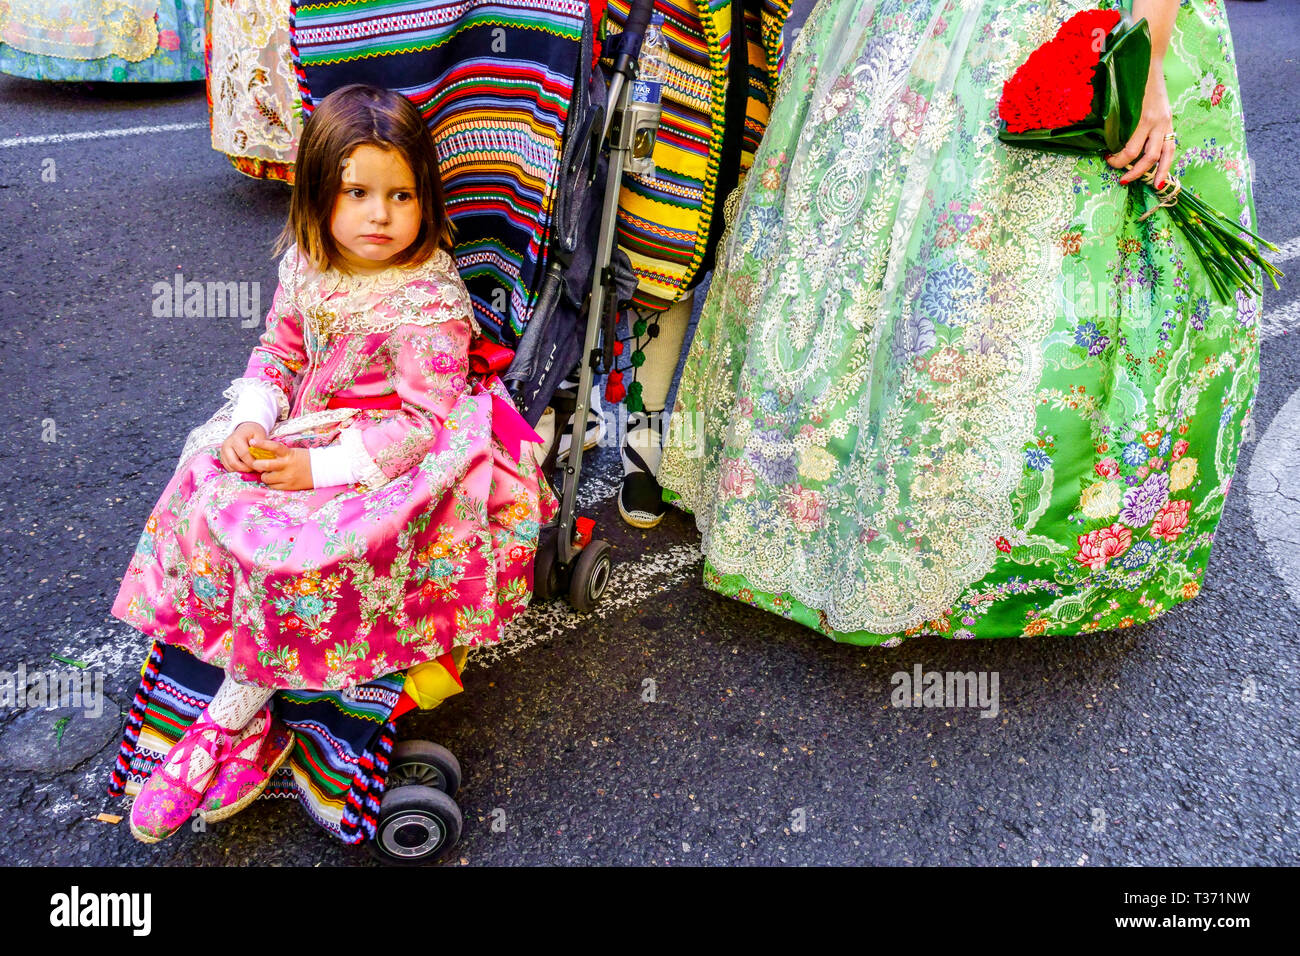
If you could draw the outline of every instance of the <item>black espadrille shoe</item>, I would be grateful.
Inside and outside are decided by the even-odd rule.
[[[627,524],[640,529],[652,529],[662,522],[668,506],[663,500],[661,487],[655,477],[654,471],[631,443],[633,432],[652,429],[646,415],[630,415],[627,434],[622,449],[624,475],[620,489],[618,504],[620,515]],[[657,441],[657,434],[650,440]]]

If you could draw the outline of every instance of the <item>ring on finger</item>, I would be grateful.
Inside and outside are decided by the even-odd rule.
[[[1164,140],[1167,142],[1172,142],[1176,143],[1177,139],[1176,134],[1172,131],[1164,136]]]

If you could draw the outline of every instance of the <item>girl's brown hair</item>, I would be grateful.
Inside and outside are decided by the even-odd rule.
[[[452,250],[454,233],[446,211],[435,146],[419,110],[405,97],[393,91],[364,84],[350,84],[326,96],[305,123],[297,155],[294,184],[288,218],[275,246],[277,256],[296,242],[301,252],[319,268],[345,268],[329,227],[346,160],[358,146],[370,145],[386,150],[398,150],[413,172],[421,219],[420,229],[414,242],[390,261],[394,265],[420,263],[441,249]]]

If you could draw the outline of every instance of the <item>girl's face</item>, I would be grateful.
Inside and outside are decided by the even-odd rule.
[[[398,150],[386,150],[368,144],[357,147],[344,162],[339,193],[335,201],[330,223],[331,233],[349,270],[359,273],[375,273],[387,268],[390,260],[409,247],[418,236],[421,220],[413,172]]]

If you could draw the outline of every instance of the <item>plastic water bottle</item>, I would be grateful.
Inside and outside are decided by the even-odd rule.
[[[662,88],[668,72],[668,48],[663,33],[664,15],[659,12],[653,12],[644,38],[639,59],[637,76],[633,84],[631,98],[633,103],[659,110],[662,98]],[[652,129],[634,143],[634,155],[637,160],[637,171],[646,178],[655,179],[655,168],[652,155],[654,142]]]
[[[659,12],[653,12],[643,42],[639,59],[637,78],[633,88],[632,101],[658,106],[661,101],[662,85],[668,73],[668,48],[663,33],[664,15]]]

